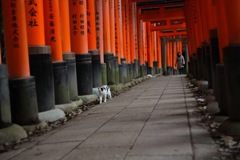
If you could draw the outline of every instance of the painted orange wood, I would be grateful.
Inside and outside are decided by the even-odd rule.
[[[44,18],[45,30],[45,34],[46,44],[50,46],[51,46],[52,54],[52,56],[51,57],[53,62],[61,61],[63,60],[62,51],[62,36],[61,29],[60,18],[59,1],[51,0],[47,1],[43,1],[44,7]]]
[[[88,31],[87,29],[88,35],[88,49],[91,50],[95,50],[97,49],[96,40],[96,20],[95,16],[96,18],[95,7],[95,1],[93,0],[87,0],[87,27]]]
[[[102,4],[103,6],[102,0],[95,0],[96,4],[96,46],[99,51],[100,55],[100,63],[103,64],[104,62],[104,51],[103,47],[104,49],[103,40],[103,11]]]
[[[45,45],[45,41],[44,26],[44,18],[43,5],[43,1],[41,0],[34,0],[36,1],[29,0],[25,0],[26,21],[27,27],[27,31],[28,45],[37,45],[37,46],[41,45]],[[37,39],[36,37],[37,34]]]
[[[111,44],[110,29],[110,21],[109,17],[110,19],[109,15],[110,11],[109,13],[109,0],[104,0],[102,1],[103,3],[103,29],[104,33],[103,31],[104,39],[104,53],[111,53]]]
[[[87,15],[86,0],[84,0],[78,1],[82,3],[78,3],[74,0],[69,0],[70,10],[70,27],[71,43],[71,47],[73,52],[75,52],[75,54],[87,54],[88,52],[88,42],[87,23]]]
[[[3,1],[2,2],[3,23],[4,25],[4,36],[7,61],[8,70],[10,79],[15,78],[21,78],[30,76],[29,64],[28,51],[27,36],[25,8],[24,0],[6,1],[7,0]]]
[[[69,2],[65,0],[59,0],[60,6],[60,13],[62,33],[62,48],[63,52],[71,52],[71,48],[70,31],[70,27],[69,10]]]

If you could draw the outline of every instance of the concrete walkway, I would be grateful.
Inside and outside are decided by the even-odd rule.
[[[63,126],[47,133],[37,138],[32,142],[21,145],[17,150],[1,154],[0,155],[1,160],[9,159],[14,160],[206,160],[219,159],[218,147],[213,142],[207,130],[198,125],[200,119],[192,112],[196,107],[196,102],[190,90],[186,87],[188,82],[185,76],[161,76],[147,80],[116,97],[104,104],[96,106],[90,110],[83,113]]]

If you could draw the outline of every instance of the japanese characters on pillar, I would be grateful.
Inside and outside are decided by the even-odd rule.
[[[160,35],[160,31],[157,31],[157,54],[158,68],[161,69],[162,67],[162,55],[161,57],[162,53],[161,40],[161,39],[159,35]]]
[[[66,0],[61,0],[59,1],[60,5],[60,14],[62,30],[62,46],[63,52],[71,52],[71,46],[70,33],[70,29],[69,12],[69,2]]]
[[[44,1],[44,12],[45,28],[45,32],[46,44],[51,46],[52,52],[52,60],[53,62],[62,61],[62,40],[61,36],[60,14],[59,5],[59,1],[53,0],[47,0],[49,1]]]
[[[76,53],[77,54],[87,54],[88,52],[88,42],[87,25],[86,4],[86,0],[71,0],[69,1],[70,9],[70,27],[71,43],[72,51]]]
[[[7,63],[9,74],[9,78],[21,78],[30,76],[29,64],[28,51],[27,39],[26,22],[25,7],[24,0],[6,0],[2,2],[3,16],[4,32],[5,46],[7,57]]]
[[[133,64],[134,63],[135,55],[135,36],[134,32],[135,30],[134,26],[133,11],[133,4],[131,1],[129,4],[129,37],[130,35],[129,41],[130,45],[129,43],[130,47],[130,56],[131,54],[130,60]]]
[[[103,15],[102,4],[102,0],[96,0],[95,3],[96,1],[95,8],[96,6],[96,11],[95,15],[96,19],[96,46],[100,53],[100,63],[103,64],[104,62],[104,57],[103,40]]]
[[[129,63],[131,62],[131,58],[130,47],[130,28],[129,17],[130,19],[129,12],[129,0],[125,0],[125,26],[126,42],[126,62]]]
[[[147,22],[147,49],[148,61],[148,65],[149,67],[153,67],[153,59],[152,50],[152,46],[151,45],[152,41],[151,28],[150,30],[151,26],[150,28],[151,23],[149,22]]]
[[[115,40],[115,4],[114,0],[110,0],[109,2],[109,6],[110,20],[110,27],[111,43],[111,52],[115,55],[116,55]]]
[[[88,35],[88,48],[91,50],[95,50],[96,48],[96,26],[95,9],[95,1],[93,0],[87,0],[87,21],[88,31],[87,29]]]
[[[122,13],[121,0],[115,0],[115,47],[116,55],[118,55],[118,61],[119,65],[121,62],[121,58],[124,58],[123,53],[123,43],[122,22]]]
[[[123,42],[123,57],[121,58],[127,58],[126,55],[126,19],[125,21],[126,17],[125,15],[126,13],[126,1],[125,0],[121,0],[122,8],[121,12],[122,14],[122,28]]]
[[[101,1],[103,2],[103,29],[104,33],[103,31],[104,37],[104,52],[109,54],[110,52],[111,54],[111,47],[110,26],[109,11],[109,0],[105,0]]]
[[[143,52],[144,50],[143,54],[145,55],[143,57],[144,61],[143,59],[144,63],[148,60],[147,57],[147,25],[146,24],[148,23],[144,22],[143,23]]]
[[[25,0],[26,21],[27,25],[27,30],[28,44],[31,45],[45,45],[44,24],[44,20],[43,15],[44,17],[43,8],[43,1],[41,0]],[[37,39],[36,37],[37,34]]]
[[[137,17],[137,9],[136,2],[133,2],[133,20],[134,34],[134,39],[135,47],[134,45],[135,54],[135,58],[138,59],[139,59],[138,52],[138,35],[137,28],[138,30],[137,22],[138,24]]]

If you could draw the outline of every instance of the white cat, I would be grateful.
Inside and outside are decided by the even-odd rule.
[[[104,103],[106,103],[107,98],[112,99],[110,88],[111,87],[106,86],[108,85],[104,85],[98,88],[99,96],[99,104],[103,103],[102,102],[103,97],[104,99]]]

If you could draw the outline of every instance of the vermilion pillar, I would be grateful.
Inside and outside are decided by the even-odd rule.
[[[89,52],[92,56],[92,63],[93,81],[93,87],[95,88],[101,86],[102,84],[101,68],[100,59],[99,50],[97,50],[96,32],[96,22],[95,5],[95,1],[87,0],[87,16],[88,34],[88,46]]]
[[[110,19],[109,17],[110,21],[110,36],[111,34],[110,38],[111,40],[110,39],[111,43],[111,51],[114,55],[114,56],[116,55],[115,40],[115,1],[113,0],[109,0],[109,15]]]
[[[45,30],[44,23],[43,0],[38,0],[34,1],[30,0],[26,0],[25,3],[26,22],[27,26],[27,32],[29,51],[29,58],[31,75],[35,77],[38,103],[38,111],[43,112],[55,108],[54,89],[53,70],[52,66],[51,57],[51,47],[45,45]]]
[[[50,0],[48,1],[43,1],[44,7],[45,32],[46,44],[51,46],[52,54],[53,69],[54,79],[55,101],[56,104],[62,104],[67,103],[70,101],[69,90],[68,80],[67,69],[67,64],[64,60],[63,62],[62,45],[62,39],[60,19],[60,8],[59,1]]]
[[[125,26],[126,42],[126,60],[127,64],[130,64],[131,62],[131,52],[130,54],[131,50],[130,51],[131,46],[130,48],[131,45],[130,42],[131,44],[130,39],[130,22],[129,7],[129,3],[132,3],[127,0],[125,0],[125,9],[126,7],[125,14]]]
[[[159,37],[160,34],[158,30],[157,32],[157,54],[158,68],[160,71],[159,71],[161,74],[162,64],[162,47],[161,42],[162,44],[160,36]]]
[[[106,64],[104,62],[104,48],[103,31],[103,4],[102,0],[97,0],[95,1],[96,15],[96,41],[97,49],[99,50],[100,56],[101,72],[102,80],[102,84],[107,84],[107,73]]]
[[[223,48],[227,46],[229,43],[229,39],[225,37],[229,37],[228,36],[227,21],[226,16],[224,5],[224,1],[222,0],[218,0],[220,1],[216,1],[216,3],[217,23],[218,35],[219,49],[220,63],[223,64]]]
[[[69,7],[69,1],[63,0],[59,0],[60,10],[61,29],[62,37],[62,44],[63,58],[67,63],[67,72],[68,76],[69,88],[70,100],[74,100],[78,95],[77,84],[76,65],[76,61],[75,54],[71,49],[71,45],[70,28]]]
[[[38,115],[38,111],[36,90],[34,77],[30,76],[29,64],[28,51],[26,23],[25,7],[24,0],[16,0],[14,1],[2,1],[2,10],[3,16],[4,32],[5,46],[7,57],[7,63],[9,74],[10,81],[9,82],[10,97],[11,103],[11,110],[12,122],[18,124],[25,125],[39,122]],[[9,122],[9,115],[5,115],[7,116]],[[7,92],[3,94],[9,94]]]
[[[172,68],[170,69],[173,69],[173,40],[172,36],[170,36],[169,40],[168,44],[169,42],[168,47],[169,45],[168,49],[169,47],[168,60],[168,66]]]
[[[176,66],[177,50],[177,42],[175,38],[174,37],[173,46],[173,51],[172,56],[173,54],[172,59],[172,63],[173,61],[172,65],[174,69],[177,69]]]
[[[103,21],[104,37],[104,54],[112,54],[111,49],[111,39],[110,34],[111,36],[110,31],[110,25],[109,12],[110,14],[109,9],[109,0],[103,0]]]
[[[115,14],[116,16],[115,9],[115,0],[110,0],[109,5],[110,20],[110,24],[111,40],[111,51],[113,54],[114,71],[115,77],[115,83],[119,83],[119,72],[118,59],[118,55],[116,53],[116,31],[115,33],[116,29],[116,23]]]
[[[70,10],[70,27],[71,43],[72,51],[75,52],[76,56],[77,72],[78,90],[78,94],[81,95],[92,94],[93,83],[92,76],[92,62],[91,64],[92,59],[90,54],[88,54],[88,45],[87,14],[87,5],[86,0],[77,1],[73,0],[69,0]]]
[[[147,46],[148,62],[148,72],[149,74],[153,74],[153,60],[152,45],[151,47],[152,42],[151,27],[151,26],[150,22],[147,22]]]
[[[45,32],[46,44],[51,46],[52,54],[52,61],[55,62],[61,61],[63,60],[62,53],[62,44],[61,35],[60,14],[59,5],[59,1],[50,0],[48,1],[43,1],[44,3],[44,17],[45,23],[44,21],[45,27]]]
[[[97,49],[99,50],[100,56],[100,63],[103,64],[104,62],[104,51],[103,47],[104,49],[103,40],[103,12],[102,7],[103,5],[102,0],[96,0],[95,7],[96,5],[96,41]]]
[[[114,58],[111,48],[111,39],[110,18],[109,2],[111,1],[107,0],[103,0],[103,18],[104,42],[104,62],[106,63],[107,71],[107,83],[110,84],[114,84],[115,82],[115,71],[114,62]]]
[[[122,21],[122,11],[121,0],[115,0],[115,42],[116,54],[118,57],[118,63],[121,64],[121,58],[124,58],[123,53],[124,55],[123,50],[123,37],[122,28],[123,30]]]
[[[224,6],[225,10],[227,26],[228,37],[223,37],[228,39],[228,43],[227,47],[223,48],[224,65],[224,69],[227,98],[227,105],[229,113],[229,119],[235,121],[239,121],[240,119],[239,112],[240,114],[240,99],[238,98],[240,93],[240,87],[239,83],[240,73],[239,69],[240,67],[240,34],[239,36],[240,30],[240,21],[239,23],[240,13],[239,7],[240,5],[240,1],[234,0],[230,1],[223,1]],[[227,131],[232,133],[231,128],[230,126],[228,130],[228,128],[226,129]],[[237,135],[240,133],[234,133]]]

